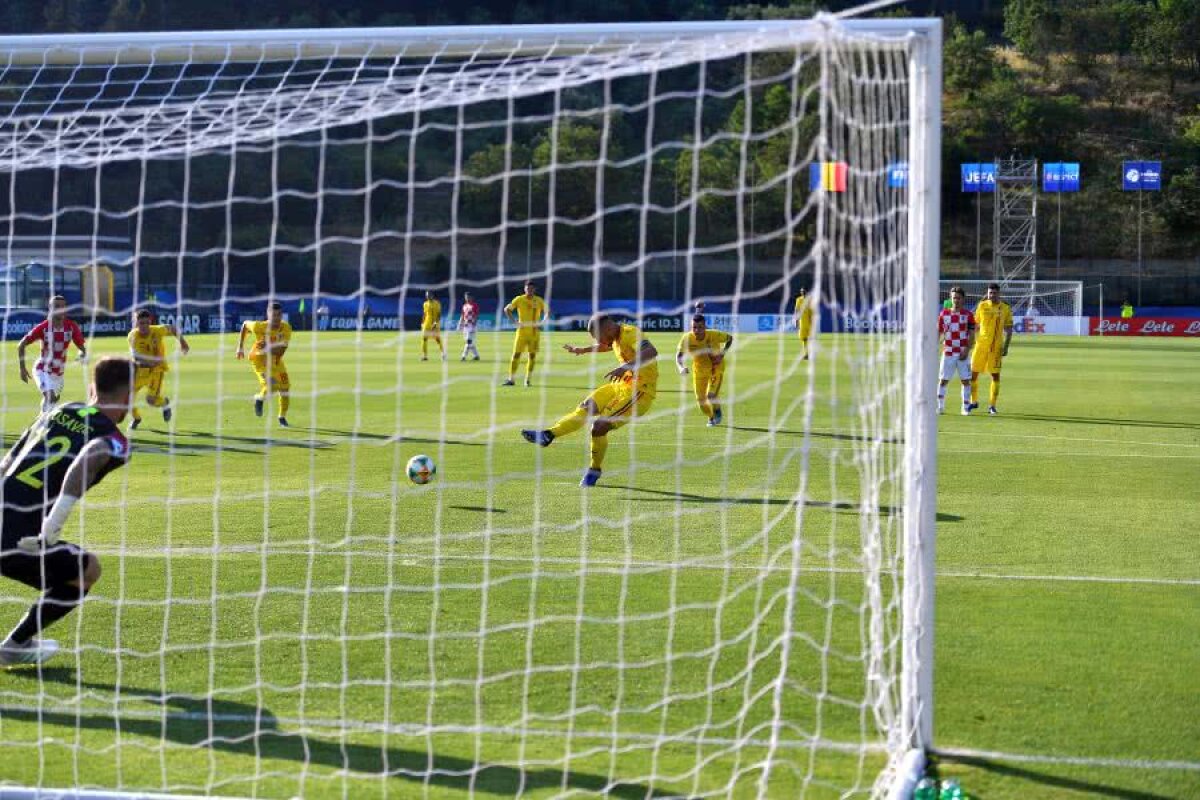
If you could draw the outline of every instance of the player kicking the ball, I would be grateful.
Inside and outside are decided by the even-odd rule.
[[[575,355],[613,351],[620,365],[606,375],[607,381],[592,392],[572,411],[546,430],[523,430],[522,435],[527,441],[546,447],[560,437],[578,430],[590,421],[591,444],[589,466],[579,484],[584,487],[594,487],[601,477],[603,461],[608,447],[608,433],[621,427],[632,419],[646,414],[656,397],[658,373],[657,351],[636,326],[620,323],[609,315],[601,314],[589,321],[588,330],[596,344],[580,347],[564,344],[564,350]]]
[[[943,414],[945,410],[947,384],[956,373],[961,382],[962,404],[962,415],[968,415],[971,410],[971,380],[969,356],[975,335],[975,320],[973,314],[965,308],[965,294],[961,287],[956,286],[951,289],[951,306],[940,311],[938,319],[938,333],[943,348],[942,352],[938,393],[938,413]]]
[[[0,575],[43,592],[0,646],[0,666],[43,663],[58,650],[58,642],[34,638],[44,630],[80,605],[102,574],[98,557],[71,543],[60,541],[61,530],[72,508],[89,489],[129,460],[129,444],[117,427],[129,410],[136,366],[127,358],[103,358],[95,365],[88,403],[66,403],[42,414],[24,433],[0,463],[2,475],[3,517],[0,532]]]

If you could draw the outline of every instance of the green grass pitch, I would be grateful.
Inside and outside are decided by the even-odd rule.
[[[550,423],[580,399],[613,364],[610,356],[574,358],[551,348],[580,337],[548,335],[532,388],[501,388],[509,337],[481,336],[482,363],[458,363],[456,335],[449,364],[418,362],[416,339],[376,334],[297,334],[287,359],[295,392],[288,431],[252,414],[253,374],[232,357],[233,337],[196,337],[165,383],[179,403],[171,427],[148,409],[132,463],[94,491],[65,533],[101,555],[105,575],[83,609],[52,630],[67,650],[43,672],[0,672],[1,781],[29,785],[118,787],[266,797],[542,797],[606,792],[616,797],[757,796],[768,757],[767,797],[866,797],[882,756],[858,747],[874,723],[863,701],[864,585],[857,572],[863,516],[892,542],[900,529],[897,442],[878,441],[878,470],[868,470],[854,454],[900,412],[901,390],[881,384],[859,390],[870,411],[850,413],[854,372],[870,376],[865,338],[827,338],[810,374],[793,337],[739,336],[726,382],[727,426],[707,430],[686,385],[666,363],[652,417],[612,435],[602,487],[580,491],[587,437],[576,435],[541,451],[520,440],[519,428]],[[1006,363],[1000,417],[946,415],[939,424],[936,742],[950,751],[936,766],[981,798],[1200,797],[1200,636],[1200,503],[1200,343],[1166,340],[1018,338]],[[0,387],[6,443],[30,421],[37,398],[8,360]],[[433,456],[440,475],[425,488],[394,480],[414,453]],[[32,593],[4,581],[0,625],[17,619]],[[70,366],[68,400],[81,394],[82,370]],[[895,583],[885,577],[878,601],[893,604]],[[675,336],[651,336],[669,358]],[[97,339],[98,353],[124,344]]]

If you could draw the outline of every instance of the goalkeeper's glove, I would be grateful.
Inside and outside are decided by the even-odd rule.
[[[79,498],[66,494],[60,494],[50,512],[44,519],[40,535],[22,537],[17,544],[19,549],[30,554],[36,554],[43,549],[53,547],[59,540],[63,526],[72,508]]]

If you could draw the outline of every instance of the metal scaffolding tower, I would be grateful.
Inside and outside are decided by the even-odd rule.
[[[994,211],[994,276],[1002,285],[1014,280],[1036,280],[1038,165],[1037,159],[996,159]]]

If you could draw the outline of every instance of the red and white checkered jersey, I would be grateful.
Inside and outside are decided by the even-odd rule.
[[[938,332],[944,337],[943,354],[947,356],[961,356],[965,351],[968,341],[970,332],[975,328],[975,320],[972,312],[968,310],[956,311],[952,308],[940,310],[938,321]]]
[[[461,308],[461,326],[475,326],[477,323],[479,308],[478,304],[471,302],[464,302]]]
[[[49,321],[45,319],[32,328],[22,339],[22,343],[28,345],[40,340],[41,344],[41,354],[34,367],[35,371],[43,371],[49,374],[59,376],[64,374],[67,349],[71,343],[82,349],[85,345],[85,340],[80,327],[72,320],[64,319],[60,328],[51,328]]]

